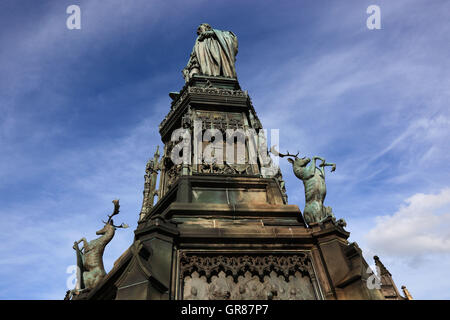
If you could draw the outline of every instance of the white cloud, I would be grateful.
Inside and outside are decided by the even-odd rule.
[[[437,194],[426,194],[418,193],[406,199],[404,204],[400,207],[398,211],[391,215],[382,216],[376,217],[376,226],[367,233],[366,238],[369,247],[374,248],[382,255],[387,255],[401,257],[419,258],[428,254],[443,253],[450,253],[450,188],[445,188]]]
[[[364,10],[354,12],[341,5],[325,10],[315,24],[324,26],[313,38],[318,42],[346,34],[351,41],[345,44],[309,48],[300,43],[291,43],[300,50],[281,59],[240,59],[239,75],[251,75],[240,84],[245,88],[257,88],[250,93],[265,128],[281,128],[281,148],[308,154],[333,154],[331,161],[338,161],[338,171],[328,179],[329,193],[326,200],[340,218],[359,214],[365,226],[348,223],[353,236],[363,233],[375,208],[385,211],[387,203],[402,201],[405,193],[414,194],[417,184],[429,191],[422,183],[426,178],[434,188],[447,182],[449,123],[448,105],[449,65],[444,44],[449,33],[444,21],[446,10],[430,10],[429,6],[414,16],[404,11],[415,6],[398,2],[382,7],[386,33],[366,33]],[[45,197],[41,186],[36,189],[36,199],[24,199],[25,205],[17,203],[1,208],[0,221],[6,227],[1,236],[0,278],[4,279],[0,292],[0,298],[55,298],[64,296],[67,265],[75,263],[71,244],[82,236],[93,239],[100,221],[111,208],[111,198],[121,198],[123,222],[134,224],[140,208],[145,162],[159,141],[154,131],[168,108],[167,101],[154,103],[146,98],[152,81],[161,81],[161,75],[152,75],[148,82],[132,83],[100,94],[116,97],[139,95],[151,107],[152,119],[140,123],[117,139],[59,150],[55,153],[43,152],[41,156],[30,155],[29,145],[40,145],[54,136],[66,133],[64,124],[36,124],[35,114],[17,104],[16,98],[39,88],[41,101],[51,101],[53,106],[67,105],[67,96],[40,83],[48,73],[60,83],[71,66],[65,59],[80,59],[118,40],[122,36],[140,36],[144,30],[150,36],[157,31],[164,37],[174,37],[184,29],[173,30],[159,24],[169,10],[170,16],[181,15],[191,18],[198,5],[173,11],[176,6],[144,1],[124,4],[118,0],[106,3],[83,2],[83,41],[70,41],[64,23],[65,13],[56,7],[38,23],[40,29],[30,28],[26,34],[8,33],[8,50],[1,53],[4,70],[0,103],[0,137],[3,153],[0,163],[0,180],[28,185],[29,178],[45,174],[53,186]],[[396,213],[379,218],[367,238],[369,245],[364,254],[379,254],[397,280],[401,276],[389,259],[420,257],[430,252],[435,254],[429,265],[438,275],[445,264],[436,257],[449,251],[449,215],[448,188],[437,195],[418,194],[409,198]],[[132,241],[134,225],[126,231],[118,232],[105,251],[105,266],[107,270]],[[288,163],[281,162],[291,202],[301,205],[304,200],[303,186],[293,175]],[[410,270],[405,284],[409,286],[414,278],[425,284],[412,288],[413,295],[424,290],[430,279]],[[256,52],[269,52],[267,57],[282,49],[273,45],[275,39],[267,35]],[[422,27],[408,32],[399,27],[408,18]],[[372,186],[377,177],[392,190]],[[242,42],[242,53],[251,51],[252,41]],[[398,171],[381,174],[401,162]],[[22,139],[23,127],[34,133]],[[376,36],[382,36],[391,41],[376,43]],[[168,74],[163,77],[181,79],[180,74]],[[35,111],[51,113],[51,106]],[[449,291],[439,282],[441,292]],[[296,40],[300,30],[292,30]],[[347,18],[336,23],[336,16]]]

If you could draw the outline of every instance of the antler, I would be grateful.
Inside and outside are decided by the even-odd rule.
[[[113,216],[119,214],[119,210],[120,206],[119,201],[118,199],[112,201],[114,205],[114,210],[112,214],[110,215],[108,215],[108,221],[105,223],[110,223],[112,219]]]
[[[288,150],[286,154],[279,153],[275,148],[275,146],[272,146],[270,150],[271,152],[272,153],[277,156],[282,157],[290,156],[296,158],[297,158],[297,157],[299,153],[298,151],[297,154],[294,155],[289,153],[289,152]]]
[[[112,201],[114,205],[114,210],[112,214],[110,215],[108,215],[108,220],[107,222],[101,221],[106,224],[110,224],[116,228],[128,228],[128,225],[124,223],[123,223],[119,226],[114,225],[113,222],[112,217],[118,214],[119,214],[119,210],[120,206],[119,201],[120,200],[116,199]]]

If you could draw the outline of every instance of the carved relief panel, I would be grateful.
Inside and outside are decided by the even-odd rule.
[[[207,139],[198,147],[202,149],[202,154],[213,157],[217,157],[217,161],[207,163],[203,163],[193,170],[199,173],[230,174],[245,174],[250,175],[257,174],[258,170],[249,163],[248,139],[245,135],[245,127],[246,121],[243,113],[229,112],[219,112],[200,110],[195,111],[195,120],[202,122],[202,130],[211,129],[220,131],[220,137],[214,136],[213,140]],[[230,143],[227,142],[227,130],[234,134]],[[233,158],[229,159],[227,155],[229,148],[233,148],[229,151]],[[240,144],[235,139],[240,139],[245,142]],[[235,132],[232,130],[239,130]],[[221,139],[218,141],[215,139]],[[214,143],[211,141],[217,141]]]
[[[182,252],[180,262],[180,269],[182,277],[182,288],[181,295],[183,300],[267,300],[311,300],[320,299],[320,292],[309,257],[306,253],[257,255],[219,254],[193,254]]]
[[[202,129],[218,129],[224,132],[227,129],[244,129],[244,122],[243,117],[241,113],[229,112],[219,112],[198,110],[195,113],[195,119],[202,122]]]

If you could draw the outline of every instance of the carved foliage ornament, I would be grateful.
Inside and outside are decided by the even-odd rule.
[[[294,255],[263,255],[259,256],[251,255],[213,255],[209,256],[195,255],[189,255],[183,252],[181,256],[181,269],[183,273],[190,273],[194,271],[198,271],[204,273],[208,279],[213,273],[217,273],[221,270],[229,272],[235,277],[247,271],[249,271],[261,277],[273,271],[282,274],[287,278],[291,272],[300,271],[304,273],[309,273],[311,269],[309,258],[305,253],[298,253]]]

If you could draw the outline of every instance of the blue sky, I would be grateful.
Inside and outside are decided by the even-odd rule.
[[[377,253],[393,275],[398,286],[406,285],[415,299],[450,299],[450,179],[450,89],[450,24],[448,18],[450,1],[390,1],[160,1],[137,0],[79,1],[21,1],[3,0],[0,4],[0,225],[0,299],[63,299],[66,289],[67,267],[74,264],[73,241],[84,236],[91,240],[112,208],[111,199],[120,198],[121,212],[116,222],[127,222],[131,228],[118,230],[105,252],[105,268],[110,270],[115,260],[131,244],[141,205],[145,164],[160,141],[157,127],[170,108],[168,92],[180,90],[184,83],[181,73],[194,43],[196,27],[203,22],[209,22],[214,28],[233,31],[240,39],[236,67],[241,86],[248,91],[264,127],[280,129],[280,150],[296,151],[308,156],[318,155],[338,164],[336,172],[327,176],[328,193],[325,203],[332,206],[336,216],[347,220],[350,240],[358,242],[370,264]],[[281,161],[290,203],[304,207],[303,184],[294,177],[287,161]],[[381,30],[367,30],[367,7],[373,3],[381,7]],[[74,3],[81,7],[81,30],[68,30],[66,8]]]

